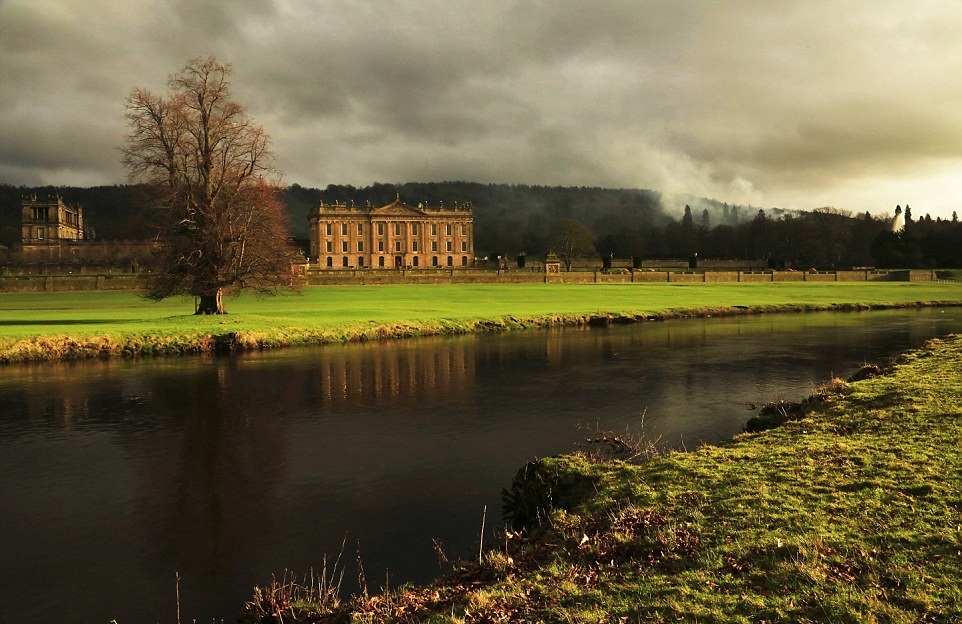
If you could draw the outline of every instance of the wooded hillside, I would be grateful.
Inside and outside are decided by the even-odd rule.
[[[347,185],[330,185],[323,189],[309,188],[294,184],[282,191],[292,237],[308,238],[307,213],[322,201],[385,205],[399,196],[410,205],[471,202],[475,216],[475,247],[480,256],[503,256],[512,259],[523,252],[534,258],[557,245],[558,224],[576,222],[589,230],[598,257],[688,258],[697,253],[700,258],[765,259],[774,267],[793,267],[798,269],[873,266],[881,268],[962,268],[962,226],[957,217],[947,221],[924,215],[913,218],[907,206],[904,231],[892,232],[892,218],[865,213],[856,215],[831,208],[803,211],[738,206],[696,197],[685,198],[686,205],[666,205],[659,193],[647,190],[586,187],[555,187],[457,182],[424,183],[380,184],[359,188]],[[35,194],[39,197],[60,195],[67,203],[83,205],[89,235],[101,240],[133,240],[149,238],[154,233],[142,199],[146,189],[136,185],[83,188],[69,187],[17,187],[0,184],[0,245],[13,247],[20,238],[20,197]]]

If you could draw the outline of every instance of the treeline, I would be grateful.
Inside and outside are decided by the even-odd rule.
[[[906,206],[903,229],[894,232],[892,216],[855,215],[831,208],[803,211],[753,208],[693,197],[685,198],[686,206],[665,206],[659,193],[647,190],[586,187],[556,187],[458,182],[375,184],[369,186],[331,185],[321,189],[292,185],[282,191],[292,237],[308,239],[307,213],[322,201],[385,205],[400,197],[405,203],[438,205],[471,202],[475,217],[475,248],[481,256],[514,258],[523,253],[532,258],[565,248],[574,255],[623,258],[717,258],[768,262],[773,267],[830,269],[856,266],[937,268],[962,267],[962,225],[955,214],[952,219],[914,218]],[[146,204],[146,188],[138,185],[88,187],[17,187],[0,184],[0,245],[14,248],[20,237],[20,203],[22,196],[55,197],[83,206],[88,235],[99,240],[144,240],[154,234]]]
[[[322,190],[293,185],[283,192],[297,235],[307,237],[306,214],[319,203],[349,202],[385,205],[399,197],[411,205],[472,202],[475,216],[475,248],[480,255],[514,258],[523,253],[533,258],[565,248],[580,256],[627,258],[715,258],[758,261],[765,260],[772,268],[823,269],[870,266],[882,268],[918,267],[923,268],[962,267],[962,225],[955,214],[950,221],[927,216],[914,220],[907,208],[903,227],[894,232],[892,216],[855,215],[832,207],[800,212],[776,208],[760,209],[690,196],[685,207],[665,207],[659,193],[643,190],[440,182],[436,183],[376,184],[366,187],[331,185]]]
[[[306,213],[322,200],[326,203],[352,201],[363,206],[368,200],[376,206],[386,205],[399,197],[408,204],[416,206],[420,203],[432,205],[470,202],[474,207],[475,229],[475,249],[487,255],[513,255],[525,251],[536,254],[545,252],[545,237],[554,223],[560,220],[575,220],[588,226],[599,236],[614,235],[627,228],[650,229],[663,227],[672,220],[664,212],[659,194],[651,191],[632,189],[607,189],[592,187],[557,187],[460,182],[375,184],[358,189],[352,186],[330,185],[323,190],[292,185],[284,194],[296,229],[301,223],[306,237]]]
[[[667,250],[695,252],[704,257],[739,259],[765,259],[771,268],[824,269],[873,266],[880,268],[916,267],[937,268],[962,266],[962,225],[955,214],[951,221],[926,217],[918,221],[895,222],[893,217],[872,215],[868,213],[857,215],[831,208],[821,208],[816,210],[786,212],[774,219],[767,210],[758,210],[751,220],[737,225],[696,226],[687,211],[681,222],[668,224],[660,239]]]

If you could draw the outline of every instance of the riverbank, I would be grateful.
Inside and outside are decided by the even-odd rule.
[[[292,582],[258,590],[247,615],[286,601],[284,622],[297,611],[298,622],[687,621],[746,622],[750,621],[945,622],[962,620],[962,421],[962,337],[956,334],[905,354],[878,376],[855,382],[834,381],[805,404],[802,417],[763,433],[738,435],[730,443],[653,457],[650,445],[637,447],[652,457],[638,463],[583,453],[538,460],[524,467],[505,494],[506,509],[514,525],[500,544],[431,585],[336,601],[326,580],[306,587]]]
[[[192,300],[183,298],[153,303],[132,292],[0,293],[0,363],[52,361],[230,351],[434,335],[474,333],[544,327],[605,325],[683,317],[940,305],[962,305],[962,288],[956,282],[874,282],[844,283],[651,284],[645,286],[613,284],[488,284],[306,287],[298,294],[283,294],[270,298],[242,297],[228,300],[228,316],[194,317]]]

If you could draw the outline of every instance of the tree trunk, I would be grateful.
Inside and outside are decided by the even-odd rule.
[[[217,289],[215,293],[211,294],[204,294],[200,295],[200,301],[195,314],[201,315],[216,314],[227,314],[222,299],[223,293],[223,289]]]

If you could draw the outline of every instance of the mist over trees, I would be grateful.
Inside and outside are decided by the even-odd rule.
[[[479,256],[515,258],[523,252],[533,261],[552,249],[551,232],[559,221],[575,220],[592,232],[595,261],[602,257],[656,259],[669,258],[686,259],[697,252],[699,257],[744,260],[800,270],[871,266],[881,268],[962,268],[962,223],[957,219],[933,219],[917,209],[909,209],[910,219],[902,231],[892,232],[893,205],[888,215],[854,214],[832,208],[803,211],[742,206],[692,196],[681,198],[676,205],[666,205],[658,193],[643,190],[442,182],[437,183],[375,184],[370,186],[330,185],[323,189],[291,185],[278,194],[287,212],[291,237],[308,239],[307,213],[321,201],[384,205],[399,196],[410,205],[472,202],[475,216],[475,246]],[[10,235],[0,243],[11,247],[19,238],[19,197],[36,192],[39,196],[60,194],[69,203],[83,204],[86,223],[94,228],[98,239],[150,238],[152,231],[143,208],[144,187],[135,186],[82,188],[62,187],[26,188],[0,185],[0,234]],[[687,204],[692,219],[685,218]]]
[[[514,258],[522,253],[533,259],[553,250],[559,253],[557,231],[563,221],[577,221],[594,236],[594,257],[662,259],[698,257],[767,262],[772,268],[825,269],[848,267],[962,267],[962,225],[956,220],[915,219],[902,232],[893,232],[891,215],[855,214],[829,207],[808,211],[742,206],[691,196],[681,206],[665,206],[659,193],[645,190],[439,182],[435,183],[379,184],[359,188],[348,185],[329,185],[325,189],[307,188],[294,184],[282,193],[296,228],[295,236],[307,237],[306,213],[321,201],[387,204],[399,194],[407,203],[472,202],[475,216],[475,248],[480,256]],[[576,257],[590,256],[582,244]]]
[[[385,184],[377,183],[361,188],[331,184],[324,189],[307,188],[294,184],[282,194],[295,225],[294,236],[307,237],[307,212],[322,200],[326,203],[353,201],[363,206],[368,200],[377,206],[389,203],[399,195],[408,204],[426,203],[432,205],[472,202],[474,208],[475,228],[475,247],[482,255],[514,257],[523,251],[533,257],[547,253],[551,227],[556,221],[570,219],[586,225],[596,238],[620,233],[628,227],[642,231],[658,230],[673,219],[664,213],[659,193],[634,189],[607,189],[592,187],[557,187],[456,182]]]

